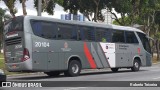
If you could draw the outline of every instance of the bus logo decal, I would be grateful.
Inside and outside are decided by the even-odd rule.
[[[141,49],[139,48],[137,48],[138,55],[139,54],[141,53]]]
[[[9,38],[18,36],[18,32],[17,34],[6,35],[6,38]]]
[[[64,48],[68,48],[68,43],[66,41],[64,44]]]
[[[68,47],[68,43],[66,41],[64,44],[64,48],[61,48],[62,51],[71,51],[71,48]]]

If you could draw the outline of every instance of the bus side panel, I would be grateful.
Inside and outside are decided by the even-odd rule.
[[[77,46],[77,51],[80,51],[81,55],[79,56],[82,57],[82,61],[81,59],[82,63],[82,68],[85,69],[90,69],[91,67],[91,65],[89,59],[87,57],[87,53],[85,53],[85,48],[84,47],[86,43],[87,50],[88,48],[90,55],[91,53],[91,43],[89,42],[79,41],[77,44],[78,48]],[[92,59],[93,57],[91,54]],[[94,60],[95,59],[93,59],[93,60]],[[95,64],[95,61],[94,62]]]
[[[48,53],[49,47],[45,45],[42,44],[45,43],[49,43],[49,41],[48,40],[39,38],[38,36],[32,35],[32,50],[31,55],[32,53],[32,59],[33,71],[40,71],[47,70],[48,57]]]
[[[145,58],[146,55],[144,50],[142,46],[140,45],[142,44],[117,44],[116,55],[116,66],[119,67],[132,67],[133,65],[134,60],[136,57],[140,58],[142,65],[143,66],[145,66],[146,62],[146,56]]]
[[[55,52],[48,52],[48,60],[47,65],[48,63],[47,67],[48,65],[48,70],[47,68],[48,71],[59,70],[59,63],[60,65],[59,60],[59,53]]]
[[[67,70],[68,68],[68,66],[70,58],[75,57],[79,57],[81,61],[82,67],[83,68],[90,68],[89,62],[88,61],[85,56],[83,47],[84,45],[83,46],[83,41],[70,41],[58,40],[54,40],[53,48],[50,49],[53,49],[54,53],[56,52],[59,53],[58,56],[58,60],[55,61],[58,61],[59,69],[57,70]],[[52,43],[51,41],[50,43]]]
[[[40,71],[47,70],[47,62],[46,58],[47,60],[46,56],[47,58],[47,53],[39,52],[34,52],[32,53],[33,55],[32,59],[33,57],[33,71]]]
[[[92,44],[91,42],[91,52],[94,59],[97,65],[97,68],[104,68],[104,66],[103,66],[101,61],[97,53],[97,43],[93,42]]]
[[[97,43],[97,48],[98,56],[99,56],[101,61],[104,68],[106,68],[110,67],[108,60],[107,62],[107,57],[105,55],[105,42],[104,45],[101,43]]]
[[[141,65],[144,66],[146,66],[146,52],[139,37],[137,33],[135,33],[136,36],[139,42],[139,44],[136,50],[137,51],[137,55],[133,56],[134,58],[135,56],[138,57],[136,56],[140,57],[141,61]]]

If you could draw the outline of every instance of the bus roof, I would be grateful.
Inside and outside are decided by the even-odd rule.
[[[47,17],[37,16],[31,16],[27,15],[29,16],[25,16],[25,19],[31,19],[40,20],[49,21],[62,23],[71,24],[79,25],[90,26],[95,26],[101,28],[108,28],[120,30],[130,31],[134,31],[144,33],[144,32],[136,28],[131,27],[127,26],[121,26],[109,24],[100,23],[90,22],[79,21],[69,20],[64,20]]]
[[[115,29],[128,31],[134,31],[144,33],[142,30],[132,27],[126,26],[124,26],[112,25],[112,28]]]

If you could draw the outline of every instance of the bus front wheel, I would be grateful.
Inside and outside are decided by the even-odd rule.
[[[73,61],[70,61],[68,68],[68,70],[64,72],[65,76],[72,76],[70,77],[78,76],[80,74],[81,68],[81,63],[80,62],[76,60],[71,60]]]
[[[140,68],[140,64],[139,60],[135,59],[133,65],[134,66],[130,69],[133,71],[139,71]]]

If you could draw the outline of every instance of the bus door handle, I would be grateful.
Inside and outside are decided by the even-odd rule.
[[[51,52],[55,52],[53,51],[48,51]]]

